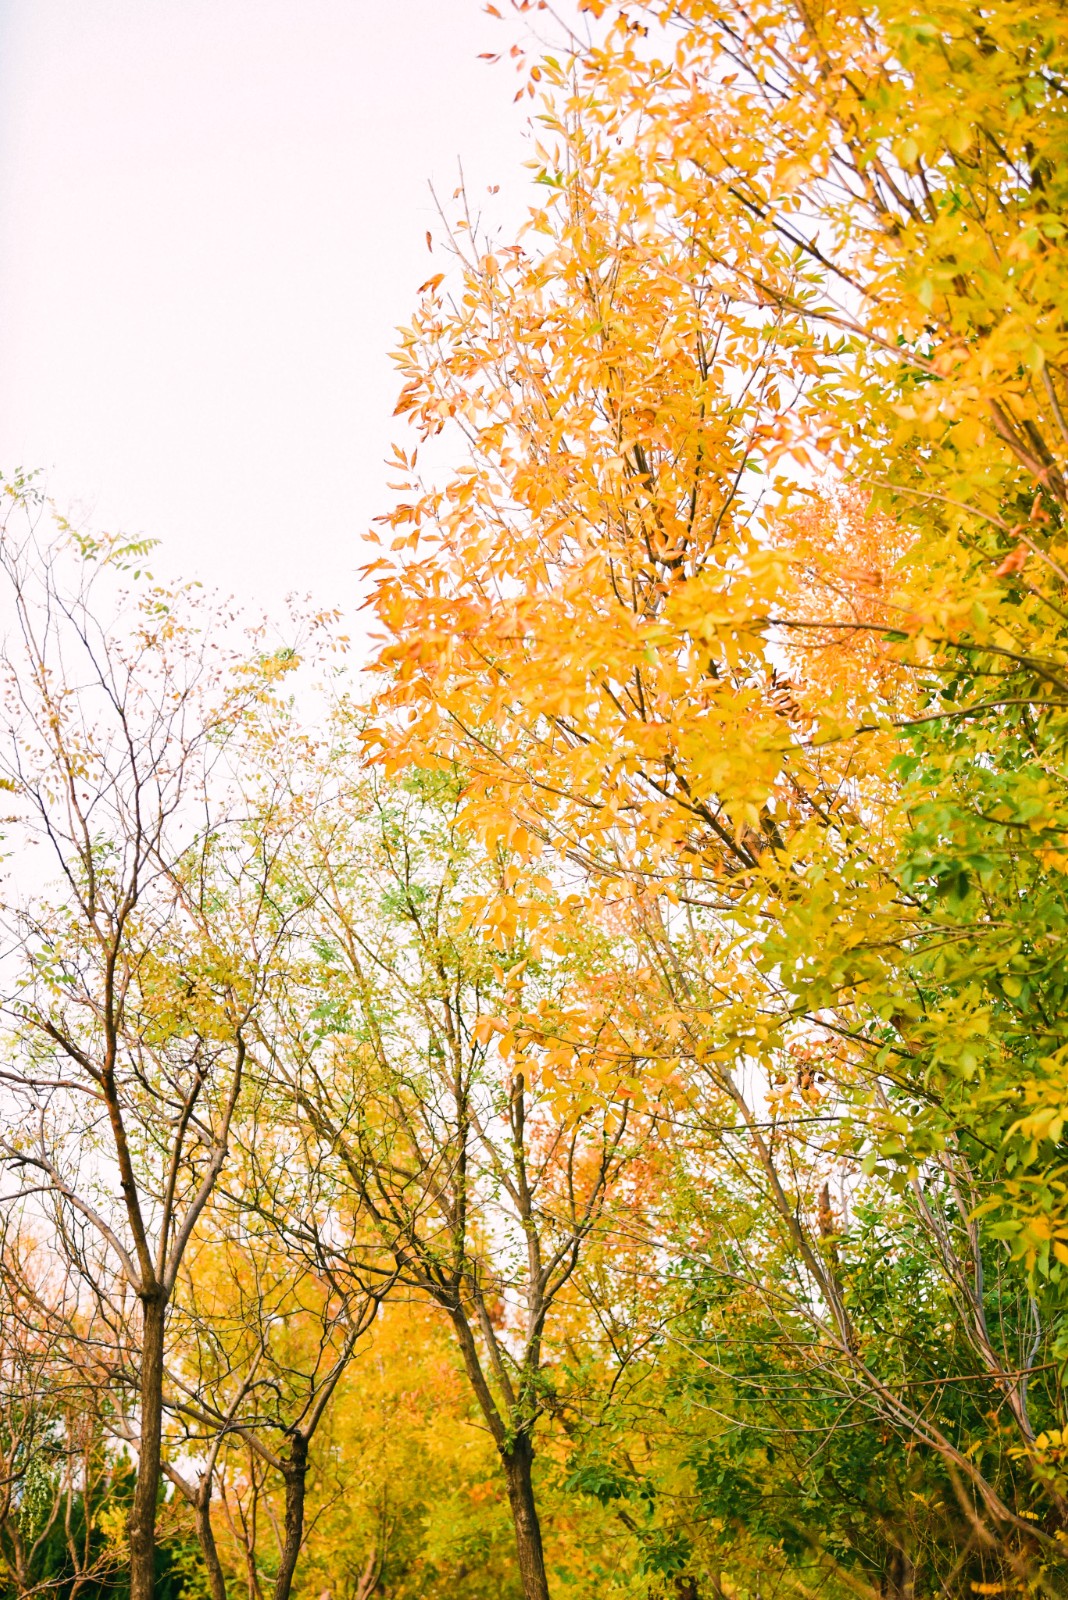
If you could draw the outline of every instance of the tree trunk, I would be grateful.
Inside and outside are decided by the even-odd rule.
[[[290,1455],[284,1466],[285,1496],[285,1521],[282,1557],[275,1584],[273,1600],[288,1600],[299,1555],[303,1533],[306,1475],[307,1471],[308,1441],[298,1432],[291,1436]]]
[[[892,1548],[882,1588],[888,1600],[913,1600],[914,1586],[914,1568],[911,1560],[905,1551],[897,1548]]]
[[[524,1600],[550,1600],[545,1569],[540,1526],[532,1485],[533,1446],[528,1435],[519,1434],[510,1448],[501,1451],[516,1538],[519,1571]]]
[[[137,1476],[128,1525],[130,1560],[130,1600],[152,1600],[155,1570],[156,1521],[161,1465],[163,1359],[166,1304],[162,1293],[158,1291],[141,1299],[143,1321],[139,1399],[140,1421]]]
[[[377,1545],[372,1545],[368,1560],[358,1582],[354,1600],[369,1600],[378,1587],[382,1570],[382,1566],[379,1556]]]
[[[197,1497],[195,1506],[196,1512],[196,1530],[207,1575],[212,1600],[227,1600],[226,1580],[220,1563],[210,1516],[211,1494],[211,1478],[209,1474]]]

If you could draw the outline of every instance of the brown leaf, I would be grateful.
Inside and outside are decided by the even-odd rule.
[[[995,576],[1001,577],[1021,573],[1031,552],[1026,543],[1020,542],[1015,549],[1006,556],[995,570]]]

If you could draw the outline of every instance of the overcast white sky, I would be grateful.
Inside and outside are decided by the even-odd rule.
[[[288,589],[310,589],[325,602],[351,600],[362,534],[389,497],[381,459],[399,428],[391,414],[397,386],[388,354],[420,282],[439,266],[426,250],[425,231],[439,233],[427,182],[449,194],[461,157],[471,192],[500,183],[499,213],[512,229],[529,195],[524,131],[528,108],[514,105],[515,75],[476,59],[516,36],[482,13],[482,0],[0,0],[0,471],[41,466],[56,499],[96,525],[162,537],[166,554],[158,564],[273,606]]]

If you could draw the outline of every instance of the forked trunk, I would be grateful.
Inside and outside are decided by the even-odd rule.
[[[285,1520],[282,1556],[275,1584],[273,1600],[288,1600],[302,1543],[308,1451],[308,1441],[298,1432],[291,1436],[289,1456],[284,1465],[285,1497]]]
[[[533,1446],[528,1435],[520,1434],[509,1448],[501,1451],[516,1539],[519,1571],[524,1600],[550,1600],[545,1568],[540,1527],[532,1483]]]
[[[130,1560],[130,1600],[152,1600],[154,1583],[157,1506],[160,1486],[164,1336],[166,1307],[162,1292],[142,1299],[143,1332],[139,1397],[140,1423],[137,1476],[128,1525]]]

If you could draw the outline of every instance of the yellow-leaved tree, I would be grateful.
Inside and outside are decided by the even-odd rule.
[[[847,1394],[935,1453],[1015,1582],[1057,1560],[1064,1513],[1058,1392],[1037,1375],[1054,1364],[1068,1237],[1063,1218],[1066,1017],[1055,951],[1065,917],[1064,629],[1065,275],[1065,36],[1060,9],[875,6],[645,0],[608,19],[596,42],[541,61],[544,202],[515,246],[490,250],[458,230],[456,273],[432,278],[403,344],[401,404],[423,440],[450,434],[464,455],[452,475],[421,477],[417,448],[397,451],[409,486],[388,519],[389,547],[375,567],[374,607],[385,628],[376,748],[389,765],[456,763],[464,773],[464,822],[486,839],[504,838],[535,876],[551,858],[583,880],[576,915],[626,917],[660,996],[635,986],[631,1033],[645,1066],[683,1070],[707,1129],[742,1127],[769,1232],[796,1266],[796,1300]],[[862,1319],[827,1185],[833,1176],[850,1202],[892,1196],[920,1232],[983,1404],[1006,1422],[995,1453],[881,1359],[880,1332]]]

